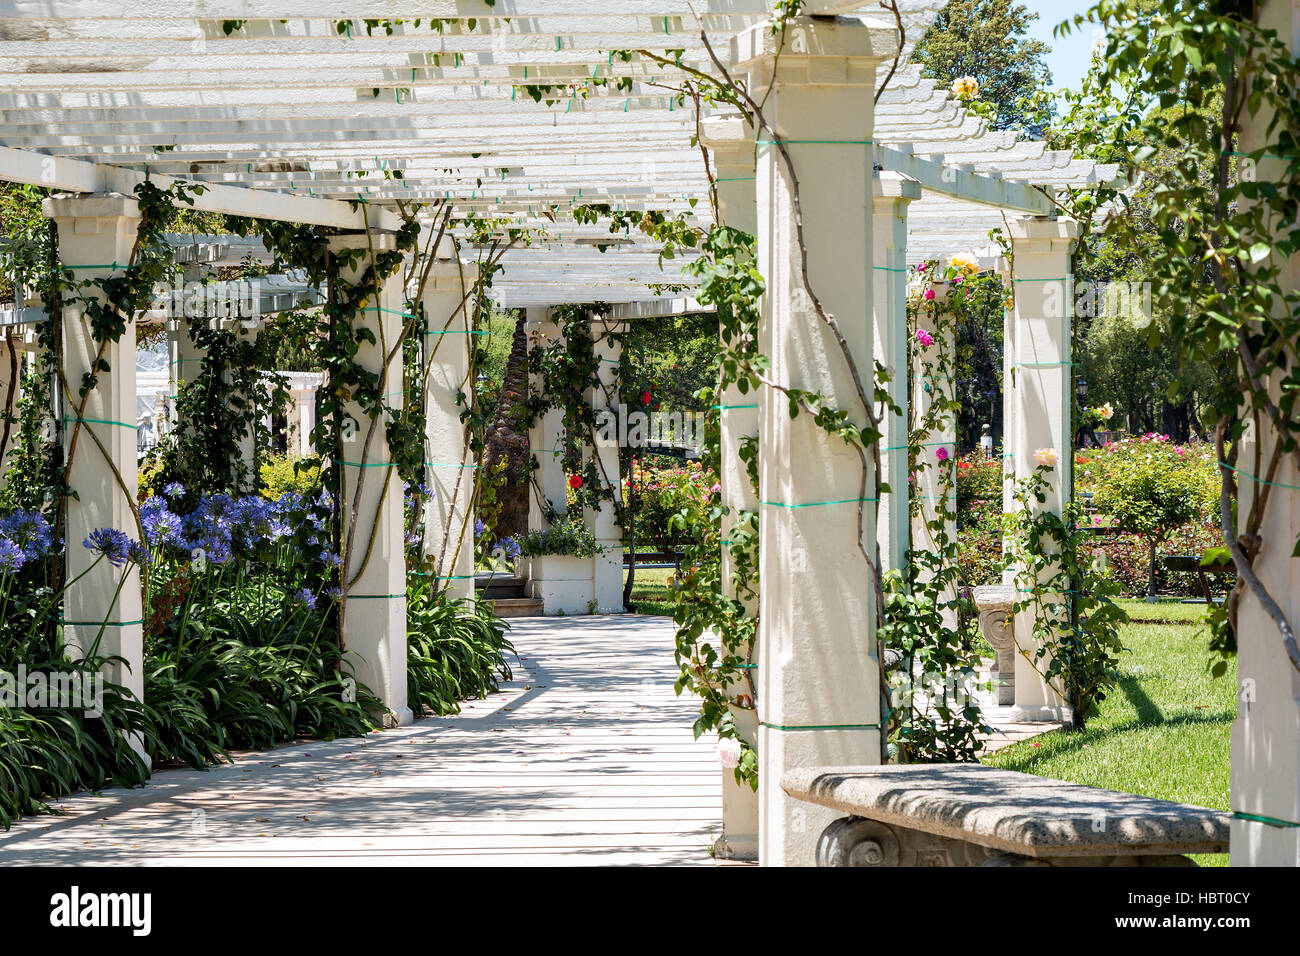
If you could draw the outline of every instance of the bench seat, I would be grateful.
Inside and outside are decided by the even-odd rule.
[[[849,815],[827,826],[818,843],[817,863],[826,866],[997,865],[1192,865],[1183,854],[1228,852],[1229,813],[1107,790],[976,764],[801,768],[786,772],[781,786],[793,798],[835,809]]]

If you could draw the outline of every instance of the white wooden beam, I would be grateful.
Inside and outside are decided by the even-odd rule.
[[[926,160],[904,151],[887,147],[876,146],[876,159],[884,168],[920,182],[925,190],[973,203],[1041,215],[1055,214],[1055,206],[1048,197],[1041,192],[1023,183],[1011,182],[995,177]]]
[[[351,203],[222,185],[204,184],[204,194],[194,197],[194,209],[232,215],[320,225],[351,230],[364,230],[367,223],[379,229],[396,229],[400,223],[391,212],[362,205],[355,209]],[[107,166],[0,147],[0,180],[42,186],[53,190],[80,193],[115,192],[130,196],[138,184],[146,179],[145,173],[119,167]],[[157,186],[165,189],[177,181],[171,177],[158,176],[151,179]]]

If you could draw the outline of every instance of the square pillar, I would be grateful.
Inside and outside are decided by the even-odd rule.
[[[474,600],[474,519],[475,461],[468,442],[459,395],[472,396],[471,351],[473,336],[470,319],[478,264],[443,259],[432,266],[420,297],[425,322],[424,353],[429,370],[426,395],[425,481],[434,493],[425,505],[424,549],[442,589],[454,600]]]
[[[584,515],[602,551],[593,557],[593,593],[597,614],[623,613],[623,530],[617,520],[614,502],[602,501],[599,509],[590,510]],[[622,325],[599,321],[593,324],[593,350],[600,386],[591,389],[588,401],[599,422],[603,413],[608,414],[611,421],[617,422],[619,418],[619,386],[622,343],[620,336]],[[606,443],[597,429],[595,448],[587,449],[586,454],[598,458],[597,473],[616,496],[622,493],[620,450],[616,428],[613,440]]]
[[[563,454],[568,438],[561,408],[548,408],[530,427],[528,439],[530,456],[537,466],[530,477],[528,526],[530,531],[541,531],[551,526],[546,514],[548,506],[556,515],[563,515],[567,508],[567,478],[563,465]],[[559,555],[542,555],[528,559],[528,594],[542,601],[544,614],[583,614],[594,599],[594,559]],[[529,349],[547,348],[564,339],[564,332],[547,307],[529,307],[526,314]],[[531,394],[539,395],[545,387],[539,375],[531,375],[529,385]]]
[[[869,455],[864,493],[860,454],[816,425],[806,411],[792,420],[787,395],[771,387],[760,389],[760,535],[762,588],[759,639],[760,863],[812,866],[817,838],[837,814],[788,798],[780,784],[784,771],[805,766],[878,764],[882,753],[880,674],[876,651],[873,564],[875,553],[875,512],[873,471]],[[784,37],[772,35],[770,23],[759,24],[734,38],[733,55],[775,134],[789,149],[801,190],[803,239],[811,288],[837,322],[864,382],[872,380],[872,262],[873,99],[876,65],[898,48],[895,28],[848,19],[801,17],[789,21]],[[757,176],[760,269],[766,280],[759,350],[770,359],[770,378],[781,385],[820,393],[862,426],[868,419],[841,349],[805,289],[791,180],[771,132],[763,130],[758,139]]]
[[[901,410],[897,414],[886,412],[882,428],[881,451],[882,483],[889,485],[889,493],[882,493],[877,516],[877,534],[882,570],[901,569],[910,544],[908,436],[908,356],[906,298],[907,274],[907,212],[909,203],[922,197],[919,183],[895,173],[885,171],[875,174],[872,211],[873,255],[873,336],[875,360],[890,370],[892,377],[888,387],[892,402]]]
[[[1036,511],[1049,510],[1058,514],[1073,499],[1067,456],[1072,455],[1071,312],[1073,297],[1071,257],[1079,226],[1073,221],[1029,217],[1011,221],[1010,229],[1014,265],[1011,277],[1015,295],[1014,330],[1007,352],[1014,358],[1009,368],[1014,380],[1013,439],[1007,445],[1017,482],[1031,476],[1037,467],[1037,453],[1045,448],[1055,452],[1057,461],[1049,477],[1050,486],[1044,503],[1029,502]],[[1069,720],[1069,706],[1022,654],[1016,658],[1014,719],[1022,721]],[[1036,648],[1032,638],[1032,611],[1024,610],[1015,615],[1015,640],[1023,651],[1033,657]]]
[[[925,331],[933,341],[929,347],[913,341],[912,396],[916,424],[931,416],[928,434],[919,450],[919,460],[909,470],[916,486],[907,493],[916,498],[916,513],[910,519],[911,548],[917,552],[937,552],[945,539],[956,542],[956,488],[957,420],[954,412],[930,414],[937,402],[941,408],[952,400],[955,392],[954,374],[956,366],[955,332],[951,321],[940,321],[937,314],[952,294],[953,283],[948,281],[933,282],[935,297],[931,302],[922,302],[917,311],[917,332]],[[958,625],[956,608],[950,606],[941,611],[945,628],[955,632]],[[939,597],[940,602],[951,605],[956,597],[954,586],[947,586]],[[934,575],[923,567],[917,577],[927,582]],[[905,432],[901,444],[908,444]],[[940,458],[940,450],[946,453],[946,458]]]
[[[402,487],[387,442],[384,416],[374,422],[354,401],[345,406],[345,427],[342,446],[344,481],[342,508],[345,536],[355,507],[357,517],[350,555],[347,539],[341,545],[346,602],[343,611],[342,640],[347,662],[356,678],[381,700],[387,711],[386,723],[394,725],[410,723],[413,717],[407,701],[406,585]],[[405,320],[401,271],[384,282],[381,293],[353,318],[354,328],[370,330],[376,342],[358,341],[354,362],[380,379],[385,405],[400,404],[403,378],[401,350],[396,348]],[[395,249],[396,239],[389,233],[339,235],[329,240],[330,253],[357,248],[381,252]],[[354,265],[340,270],[342,281],[357,281],[371,264],[363,255]],[[347,426],[348,417],[355,422],[355,430]],[[385,362],[388,352],[394,352],[393,360]]]
[[[729,545],[739,512],[759,512],[758,498],[740,452],[745,441],[757,438],[759,430],[758,396],[753,392],[741,393],[734,383],[726,380],[718,391],[720,448],[719,480],[721,500],[727,511],[720,520],[722,593],[737,598],[733,580],[735,565]],[[712,151],[719,216],[723,224],[754,236],[758,235],[754,127],[740,117],[710,117],[701,122],[701,142]],[[732,769],[722,768],[723,830],[714,847],[718,857],[733,859],[758,859],[759,797],[748,785],[737,783]],[[731,711],[738,735],[751,747],[758,747],[757,709],[731,705]],[[745,680],[726,689],[729,699],[744,694],[756,699],[756,681]],[[757,598],[744,597],[747,616],[758,617]],[[726,331],[720,329],[724,348],[740,344],[728,341]]]
[[[1233,866],[1300,866],[1300,674],[1288,656],[1280,631],[1252,588],[1246,586],[1237,609],[1237,715],[1231,731],[1230,809],[1235,813],[1231,823],[1230,861]],[[1259,530],[1260,548],[1251,567],[1294,629],[1300,624],[1300,560],[1291,556],[1300,532],[1300,472],[1294,454],[1282,454],[1277,472],[1261,474],[1282,437],[1264,414],[1258,427],[1250,424],[1240,443],[1238,485],[1239,534],[1248,532],[1247,520],[1262,490],[1255,477],[1273,481]],[[1245,154],[1261,148],[1268,151],[1255,167],[1255,181],[1272,183],[1289,180],[1286,160],[1275,158],[1278,132],[1267,135],[1272,113],[1267,107],[1244,119],[1238,150]],[[1296,51],[1300,30],[1300,12],[1294,4],[1270,3],[1261,6],[1259,26],[1273,30]],[[1285,292],[1300,289],[1300,255],[1282,261],[1276,255],[1258,263],[1258,269],[1279,268],[1277,283]],[[1265,370],[1273,403],[1283,402],[1281,383],[1289,369]]]
[[[101,353],[81,303],[66,301],[61,319],[64,372],[71,394],[61,394],[64,450],[71,460],[69,483],[72,493],[65,500],[66,580],[74,581],[63,597],[63,642],[74,657],[93,651],[99,656],[123,659],[107,666],[106,677],[143,699],[142,593],[137,566],[128,564],[125,573],[81,544],[95,529],[113,528],[139,538],[133,506],[137,495],[136,348],[134,316],[126,316],[126,328],[119,340],[105,344]],[[86,196],[56,196],[43,200],[43,214],[57,225],[61,265],[72,272],[75,282],[104,278],[125,269],[130,261],[140,220],[139,202],[125,195],[111,193]],[[87,394],[78,429],[79,389],[84,375],[92,370],[97,355],[101,355],[96,387]],[[91,287],[70,292],[66,298],[93,296],[103,301],[103,294]]]

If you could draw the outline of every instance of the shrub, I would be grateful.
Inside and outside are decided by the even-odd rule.
[[[525,558],[545,555],[563,555],[582,558],[593,556],[601,551],[593,533],[578,516],[566,516],[549,529],[531,531],[519,538],[519,554]]]
[[[718,484],[716,475],[695,463],[683,467],[651,469],[638,472],[636,480],[630,479],[625,482],[624,501],[635,514],[635,534],[638,544],[643,543],[658,551],[682,551],[688,543],[689,535],[684,529],[673,527],[671,519],[691,502],[705,501]]]
[[[1157,565],[1160,547],[1176,530],[1194,521],[1211,519],[1217,505],[1219,490],[1210,449],[1172,444],[1167,436],[1152,433],[1138,438],[1129,438],[1107,444],[1096,455],[1076,457],[1076,473],[1082,470],[1095,489],[1094,502],[1100,514],[1109,518],[1117,528],[1143,537],[1148,549],[1148,594],[1153,595],[1157,592]]]
[[[320,464],[310,463],[305,459],[290,459],[284,456],[270,456],[259,470],[259,481],[261,494],[269,500],[279,500],[286,492],[295,492],[306,495],[320,488]]]
[[[499,687],[498,680],[511,680],[512,672],[505,655],[514,653],[514,647],[505,636],[506,625],[483,605],[447,599],[445,592],[436,593],[428,579],[412,576],[407,591],[408,641],[408,701],[418,716],[422,710],[438,715],[459,714],[461,699],[484,697]]]

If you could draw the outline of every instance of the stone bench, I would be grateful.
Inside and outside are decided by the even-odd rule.
[[[986,585],[973,588],[973,600],[979,612],[979,625],[981,633],[996,652],[994,670],[997,705],[1007,706],[1015,704],[1014,689],[1016,646],[1010,617],[1014,599],[1014,590],[1011,586]]]
[[[817,866],[1195,866],[1184,854],[1228,852],[1230,815],[1219,811],[1100,789],[977,764],[948,764],[793,769],[783,774],[782,787],[791,797],[846,813],[823,831],[816,846]]]

